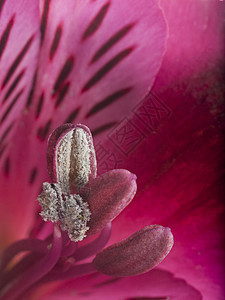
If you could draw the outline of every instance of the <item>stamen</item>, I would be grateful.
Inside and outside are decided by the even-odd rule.
[[[68,257],[72,255],[73,255],[76,250],[78,246],[78,243],[73,242],[71,241],[66,247],[65,245],[62,251],[61,257]]]
[[[8,291],[7,293],[7,290],[1,299],[4,300],[12,300],[16,299],[33,284],[36,282],[50,271],[54,266],[60,257],[62,245],[61,233],[59,229],[56,225],[54,228],[54,237],[52,247],[49,251],[47,255],[45,257],[38,261],[22,274],[17,281],[14,282]]]
[[[58,184],[51,184],[46,182],[44,183],[43,184],[43,191],[39,196],[37,199],[42,208],[42,212],[40,214],[44,220],[45,221],[57,222],[59,220],[59,216],[58,209],[60,204],[59,202],[63,203],[61,190]]]
[[[75,242],[82,241],[86,236],[85,234],[89,228],[88,226],[87,228],[87,223],[90,219],[90,215],[91,215],[90,211],[88,208],[88,204],[82,200],[81,196],[74,194],[76,195],[73,195],[65,196],[65,203],[64,201],[62,212],[61,210],[62,215],[60,218],[61,225],[61,229],[68,232],[68,234],[71,240]]]
[[[86,275],[93,273],[96,273],[96,270],[91,263],[83,263],[85,264],[80,264],[73,266],[70,267],[67,271],[63,272],[61,270],[57,272],[58,271],[53,270],[47,274],[45,278],[43,278],[43,283],[60,280],[70,279]]]
[[[30,238],[27,239],[21,240],[14,243],[7,248],[4,252],[2,256],[0,270],[3,270],[15,256],[21,252],[26,251],[32,251],[42,253],[46,253],[48,249],[47,248],[47,242],[41,240]]]
[[[77,250],[73,256],[74,257],[76,262],[87,258],[95,254],[105,247],[108,242],[111,235],[111,227],[112,227],[111,223],[108,223],[101,232],[100,234],[95,240],[88,244],[78,248]]]
[[[68,194],[70,194],[69,178],[70,170],[71,151],[72,147],[73,134],[73,130],[71,130],[62,138],[57,149],[56,162],[57,176],[57,180],[59,183],[62,189],[63,193]]]
[[[73,192],[78,192],[89,180],[90,175],[96,167],[96,165],[94,169],[92,164],[96,164],[95,152],[94,149],[91,136],[89,133],[82,128],[78,127],[68,132],[60,141],[56,151],[56,160],[57,178],[57,182],[59,183],[64,194],[69,194]],[[96,175],[97,174],[92,174],[95,178]]]
[[[60,226],[63,231],[67,231],[70,239],[75,242],[82,241],[86,237],[86,233],[89,228],[86,223],[90,220],[91,213],[86,202],[77,194],[73,195],[63,195],[62,191],[59,184],[50,184],[46,182],[43,185],[43,191],[37,199],[42,207],[42,212],[39,214],[43,217],[44,221],[48,221],[55,222],[60,221]]]

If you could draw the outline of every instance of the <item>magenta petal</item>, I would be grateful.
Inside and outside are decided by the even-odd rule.
[[[140,230],[121,242],[114,244],[98,253],[93,261],[94,267],[100,272],[107,275],[119,277],[139,275],[152,269],[160,263],[167,255],[170,251],[173,245],[173,236],[169,228],[165,228],[158,225],[151,225]]]
[[[80,193],[84,200],[88,202],[91,213],[91,218],[88,224],[90,228],[87,233],[88,236],[95,234],[101,230],[105,227],[107,223],[111,221],[118,216],[123,209],[128,205],[133,198],[136,192],[137,187],[136,184],[136,176],[128,171],[126,170],[119,169],[117,170],[113,170],[100,176],[95,179],[91,181],[87,188],[85,187]]]
[[[1,106],[0,121],[1,133],[4,133],[20,115],[26,103],[31,87],[33,78],[37,64],[39,45],[39,8],[37,0],[31,3],[29,0],[24,0],[22,4],[18,1],[9,0],[5,1],[1,1],[0,34],[0,100],[2,107]]]
[[[41,1],[41,15],[47,18],[42,17],[42,43],[34,104],[36,108],[40,103],[40,111],[32,111],[37,117],[36,129],[40,128],[44,129],[47,124],[53,128],[64,122],[82,121],[97,133],[109,130],[119,119],[128,114],[135,104],[140,101],[152,85],[161,63],[165,48],[167,29],[165,21],[157,0],[150,1],[146,0],[102,1],[67,1],[67,5],[63,5],[60,0],[53,1]],[[40,132],[40,140],[44,136]],[[116,110],[119,104],[120,110]]]
[[[24,123],[19,121],[21,114],[26,114],[26,105],[32,85],[33,77],[36,69],[39,50],[39,2],[26,0],[22,1],[5,0],[0,2],[0,100],[1,104],[0,115],[0,168],[1,172],[0,187],[0,217],[1,221],[0,232],[0,248],[15,238],[24,237],[30,221],[32,217],[30,214],[33,203],[25,198],[29,195],[31,197],[32,193],[27,186],[27,170],[24,165],[26,160],[21,159],[25,148],[23,140],[30,137],[15,132],[19,127],[23,128]],[[22,163],[22,168],[18,167],[18,163]],[[17,167],[12,171],[12,165]],[[19,231],[14,229],[19,227]],[[19,143],[14,142],[18,139]],[[8,175],[12,172],[11,176]]]
[[[129,300],[173,300],[203,300],[202,295],[196,289],[183,279],[175,277],[173,273],[160,269],[155,269],[147,273],[133,277],[115,278],[113,279],[102,274],[95,274],[74,280],[66,281],[61,285],[50,291],[46,290],[44,295],[37,300],[59,300],[63,299],[70,300],[74,300],[74,293],[77,300],[116,300],[120,299]]]

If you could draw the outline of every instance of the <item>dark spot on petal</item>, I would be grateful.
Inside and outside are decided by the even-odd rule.
[[[74,57],[72,56],[70,56],[66,61],[63,66],[55,82],[53,90],[53,96],[58,92],[61,87],[63,83],[69,75],[73,68],[74,64]]]
[[[124,37],[126,36],[128,32],[132,29],[135,24],[135,22],[124,27],[119,31],[113,35],[110,39],[108,39],[106,43],[104,43],[102,47],[96,52],[92,59],[90,63],[91,64],[95,62],[99,59],[109,50]]]
[[[99,127],[93,130],[92,131],[92,135],[95,136],[111,128],[117,124],[117,122],[109,122],[111,123],[107,123],[102,126]]]
[[[3,6],[5,2],[5,0],[0,0],[0,13],[1,13]]]
[[[46,29],[47,23],[49,11],[50,4],[51,0],[45,0],[44,8],[43,13],[41,20],[41,24],[40,28],[41,32],[41,43],[42,45],[44,40]]]
[[[30,91],[29,92],[26,104],[27,109],[28,108],[30,107],[32,103],[33,95],[34,93],[37,80],[37,76],[38,70],[36,70],[34,74],[34,75]]]
[[[124,59],[134,50],[134,47],[130,47],[122,51],[105,64],[100,70],[95,73],[85,85],[82,89],[81,93],[82,92],[84,92],[88,90],[101,80],[102,78],[114,68]]]
[[[0,160],[3,155],[7,147],[7,145],[1,145],[0,148]]]
[[[49,133],[52,121],[50,120],[49,120],[44,127],[42,133],[42,137],[44,141],[47,137]]]
[[[46,139],[50,130],[51,125],[52,121],[53,120],[49,120],[43,127],[39,127],[37,131],[37,135],[40,140],[43,141]]]
[[[44,98],[44,93],[43,91],[39,99],[36,110],[36,116],[35,114],[36,120],[38,118],[41,112],[43,106]]]
[[[22,60],[29,49],[32,43],[34,36],[31,36],[26,43],[14,61],[10,67],[6,75],[2,85],[2,89],[3,89],[10,79],[11,77],[14,73]]]
[[[3,100],[3,104],[6,101],[15,89],[19,83],[23,76],[25,72],[25,68],[24,68],[15,79],[9,88]]]
[[[85,40],[96,32],[102,23],[103,20],[109,8],[110,4],[110,2],[109,2],[105,4],[98,13],[88,26],[83,35],[82,38],[83,42]]]
[[[3,115],[0,121],[0,124],[2,124],[7,117],[14,106],[22,94],[24,90],[24,88],[22,88],[17,94],[7,109]]]
[[[61,25],[59,25],[56,30],[54,38],[51,46],[50,53],[50,59],[52,60],[57,49],[58,48],[62,33],[62,29]]]
[[[122,280],[122,278],[111,278],[113,279],[109,279],[102,282],[94,285],[95,288],[101,288],[102,286],[109,285],[111,284]]]
[[[113,103],[117,100],[124,96],[131,91],[132,88],[131,87],[127,87],[127,88],[122,89],[108,96],[98,103],[87,113],[86,118],[87,118],[97,113],[106,107]]]
[[[77,108],[73,110],[65,121],[64,123],[66,124],[67,123],[73,123],[77,116],[80,110],[80,107]]]
[[[11,123],[5,130],[1,137],[0,142],[1,145],[5,140],[8,135],[12,129],[14,125],[14,123]]]
[[[55,108],[57,108],[63,101],[68,92],[70,85],[69,81],[68,83],[65,84],[60,91],[57,99],[55,104]]]
[[[29,182],[31,184],[33,184],[34,183],[36,178],[37,178],[37,173],[38,171],[36,167],[32,169],[30,173]]]
[[[7,43],[12,27],[14,23],[15,15],[10,19],[10,20],[7,25],[7,26],[4,31],[1,37],[0,42],[0,59],[2,55]]]
[[[4,167],[4,174],[7,178],[9,176],[10,170],[10,159],[8,156],[5,160],[4,165],[3,169]]]

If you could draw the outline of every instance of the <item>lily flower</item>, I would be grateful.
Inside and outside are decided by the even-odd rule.
[[[223,42],[221,37],[223,28],[223,1],[205,1],[199,0],[181,1],[155,0],[67,1],[66,5],[58,0],[23,1],[1,0],[0,5],[0,165],[0,254],[5,253],[3,263],[12,262],[5,269],[8,275],[3,278],[9,283],[3,295],[17,297],[13,290],[22,293],[31,286],[24,295],[25,299],[161,299],[222,299],[224,294],[223,283],[224,278],[223,225],[224,215],[222,202],[223,192],[222,116],[222,83]],[[87,124],[93,133],[100,177],[112,169],[127,169],[137,175],[138,193],[130,204],[113,222],[112,233],[109,224],[103,224],[103,229],[97,238],[84,238],[77,250],[67,235],[71,228],[64,222],[63,231],[57,226],[41,220],[38,201],[34,201],[42,192],[42,183],[48,181],[45,155],[49,133],[62,124],[75,122]],[[137,252],[141,249],[135,246],[137,238],[142,245],[146,235],[152,240],[166,229],[167,225],[171,228],[175,238],[175,246],[160,268],[137,276],[119,277],[132,270],[124,268],[130,247]],[[92,180],[96,181],[98,177],[89,179],[83,191],[71,191],[87,201]],[[84,259],[92,256],[105,247],[108,240],[110,245],[95,257],[92,266],[97,272],[87,275],[90,271],[90,261],[79,262]],[[25,248],[31,253],[13,261],[9,259]],[[123,266],[122,270],[112,270],[112,258],[116,266]],[[131,173],[123,171],[125,182],[129,181]],[[62,282],[60,276],[62,270],[69,277]],[[125,261],[118,263],[118,253],[122,254]],[[52,179],[52,184],[56,187],[59,181]],[[155,223],[165,226],[147,227]],[[18,285],[23,275],[23,285]]]

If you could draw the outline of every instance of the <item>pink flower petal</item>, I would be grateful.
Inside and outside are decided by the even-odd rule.
[[[88,202],[91,213],[91,218],[88,224],[90,228],[87,233],[88,236],[95,234],[104,228],[106,224],[116,218],[121,211],[128,205],[133,198],[136,192],[137,187],[136,184],[136,176],[128,171],[119,169],[117,170],[113,170],[100,176],[93,180],[88,184],[88,187],[84,187],[83,191],[80,192],[80,194],[84,200]]]
[[[139,99],[143,97],[152,85],[164,54],[167,31],[165,22],[157,0],[150,1],[144,0],[138,2],[111,0],[113,1],[88,1],[84,2],[68,1],[66,6],[59,1],[41,1],[42,17],[42,44],[33,113],[38,118],[36,130],[40,128],[44,129],[51,120],[51,128],[55,128],[62,122],[82,121],[96,134],[103,131],[107,132],[121,117],[127,114]],[[120,112],[116,111],[119,104]],[[40,103],[41,109],[37,111]],[[40,138],[44,137],[40,132]]]
[[[154,269],[152,271],[142,275],[132,277],[118,278],[113,278],[99,274],[90,275],[79,279],[67,281],[57,287],[49,287],[49,291],[41,289],[32,299],[51,300],[59,300],[63,299],[70,300],[74,299],[74,295],[76,295],[76,299],[93,300],[105,299],[110,300],[126,299],[127,300],[143,299],[156,300],[156,299],[165,300],[169,299],[172,300],[201,300],[202,296],[196,289],[183,280],[174,276],[172,273],[159,269]]]
[[[17,1],[7,0],[1,1],[0,8],[1,13],[0,22],[0,100],[1,104],[0,117],[0,156],[1,160],[0,199],[0,217],[1,221],[0,232],[0,248],[9,242],[14,237],[23,237],[32,216],[27,215],[27,211],[34,205],[25,198],[32,192],[23,189],[25,178],[24,166],[26,159],[22,164],[22,170],[19,168],[9,176],[12,164],[17,165],[19,159],[21,159],[21,154],[24,150],[23,140],[24,136],[20,136],[21,142],[15,147],[15,138],[12,143],[13,134],[17,128],[24,125],[18,122],[21,113],[26,114],[24,108],[28,100],[32,85],[33,77],[37,66],[37,62],[39,47],[39,9],[37,1]],[[14,230],[19,226],[20,230]],[[22,145],[20,149],[17,146]]]
[[[18,1],[8,0],[6,1],[2,1],[1,9],[0,30],[0,92],[0,100],[1,104],[0,123],[1,130],[0,135],[6,135],[20,115],[26,103],[32,84],[33,76],[36,71],[39,46],[39,11],[37,2],[32,3],[32,6],[29,1],[25,0],[22,5]]]

